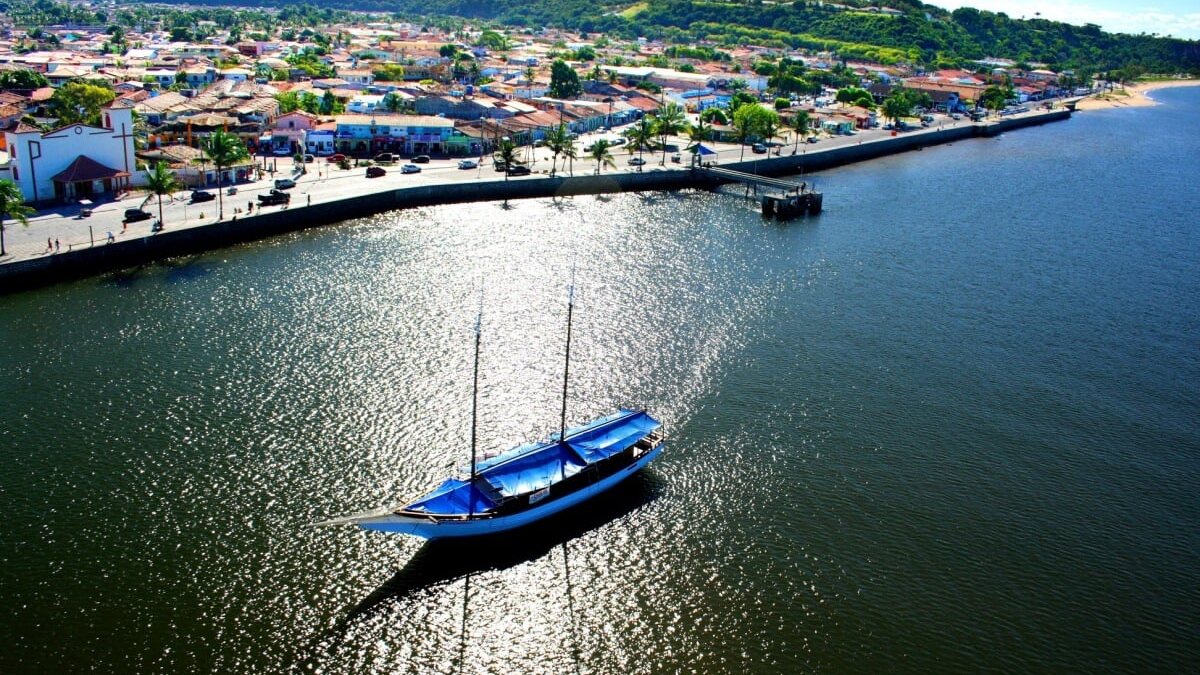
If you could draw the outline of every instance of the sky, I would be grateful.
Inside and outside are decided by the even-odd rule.
[[[1152,0],[1148,2],[1136,0],[1127,1],[1117,0],[924,0],[932,4],[952,9],[964,6],[996,12],[1003,12],[1014,18],[1033,18],[1038,11],[1043,18],[1074,24],[1094,23],[1109,32],[1158,34],[1190,39],[1200,39],[1200,0]]]

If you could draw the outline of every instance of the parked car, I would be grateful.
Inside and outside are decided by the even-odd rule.
[[[206,202],[214,200],[217,196],[213,193],[200,190],[195,190],[191,192],[190,203],[195,203]]]
[[[283,146],[274,148],[272,152],[275,156],[288,156],[292,153],[289,147]]]
[[[127,209],[124,214],[123,222],[128,223],[137,222],[150,219],[152,218],[152,214],[144,210],[134,208],[136,209]]]
[[[315,161],[315,159],[314,155],[305,153],[303,156],[303,159],[305,163],[311,163]]]
[[[752,145],[752,152],[756,154],[764,154],[767,152],[767,148],[764,144],[760,143],[756,143]]]
[[[402,166],[401,170],[403,174],[413,174],[421,172],[421,167],[414,164],[409,163]]]
[[[459,169],[474,169],[478,167],[478,163],[473,160],[465,159],[459,161],[457,165]]]
[[[284,190],[293,188],[296,186],[296,182],[292,179],[288,178],[281,178],[274,181],[274,185],[277,190]]]
[[[393,154],[384,152],[377,155],[374,159],[375,163],[386,164],[390,164],[396,161],[396,158]]]
[[[531,171],[528,166],[520,165],[514,165],[509,169],[507,173],[511,176],[517,176],[530,175]]]
[[[819,139],[815,136],[809,136],[806,141],[808,143],[817,143]]]
[[[290,201],[290,194],[274,189],[265,195],[258,195],[258,199],[261,206],[288,204]]]
[[[342,161],[346,159],[345,155],[340,153],[336,153],[329,156],[327,160],[331,163],[337,163]]]
[[[617,137],[611,141],[611,145],[616,146],[622,146],[626,144],[627,140],[623,137]]]
[[[412,161],[418,164],[424,164],[430,162],[430,157],[427,155],[419,155],[414,157]]]
[[[495,171],[500,172],[504,172],[507,168],[505,162],[498,160],[494,160],[493,165]]]
[[[384,168],[377,166],[371,166],[366,169],[366,178],[374,178],[381,177],[387,174]]]
[[[641,166],[647,164],[643,158],[634,156],[636,157],[632,157],[628,160],[628,164],[634,166]]]

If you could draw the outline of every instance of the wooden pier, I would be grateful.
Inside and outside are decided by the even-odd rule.
[[[810,187],[806,181],[799,182],[747,173],[714,166],[701,166],[692,169],[717,184],[737,182],[754,188],[756,195],[759,187],[779,191],[775,193],[764,193],[761,198],[762,212],[764,216],[772,216],[785,219],[807,214],[816,215],[822,210],[823,195]]]

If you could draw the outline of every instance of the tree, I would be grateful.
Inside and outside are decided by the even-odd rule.
[[[676,103],[672,102],[663,106],[659,111],[654,123],[655,129],[660,138],[660,143],[663,150],[663,156],[661,164],[665,166],[666,160],[667,137],[679,134],[686,130],[689,125],[686,116],[682,107]]]
[[[499,141],[494,157],[495,160],[503,165],[505,170],[505,180],[507,181],[512,167],[520,163],[518,160],[519,148],[510,138],[505,137]]]
[[[19,90],[30,90],[48,86],[48,82],[44,76],[36,71],[20,69],[0,72],[0,90],[14,89]]]
[[[219,130],[212,133],[202,144],[202,151],[217,168],[218,180],[219,218],[223,220],[222,169],[248,157],[248,153],[245,146],[237,136],[223,131]]]
[[[602,173],[603,166],[615,167],[615,162],[610,151],[611,143],[606,139],[600,139],[594,143],[590,152],[591,158],[597,162],[596,175]]]
[[[811,123],[811,117],[807,111],[798,111],[792,118],[791,123],[791,127],[794,131],[796,135],[796,144],[794,150],[798,149],[798,146],[802,138],[806,139],[809,134]]]
[[[557,127],[550,130],[546,135],[544,139],[545,144],[552,154],[552,163],[551,176],[556,175],[557,157],[565,151],[568,145],[573,145],[574,142],[564,124],[560,123]]]
[[[727,125],[729,122],[728,116],[726,115],[725,111],[717,107],[711,107],[702,111],[700,115],[701,122],[703,121],[715,124]]]
[[[289,91],[276,94],[275,98],[279,103],[279,110],[280,114],[285,114],[300,109],[300,102],[298,93],[295,91]]]
[[[691,142],[686,149],[693,154],[693,165],[699,155],[700,148],[703,142],[710,139],[712,131],[710,126],[706,126],[704,119],[701,118],[698,124],[689,128],[687,132],[688,137]]]
[[[980,97],[979,103],[989,110],[995,111],[1004,108],[1008,101],[1013,95],[1011,88],[1007,88],[999,85],[993,85],[984,90]]]
[[[550,95],[555,98],[562,99],[571,99],[579,96],[582,92],[578,74],[561,59],[556,59],[553,63],[551,69]]]
[[[56,90],[50,100],[55,113],[62,125],[80,122],[91,125],[99,125],[100,110],[111,103],[115,98],[115,92],[107,87],[76,81],[65,83]]]
[[[647,118],[643,117],[634,125],[627,129],[624,133],[629,143],[628,147],[631,153],[636,150],[640,156],[643,150],[653,150],[655,133],[654,127]]]
[[[376,80],[381,81],[402,81],[404,78],[405,70],[402,65],[395,63],[385,63],[377,66],[373,69],[373,73]]]
[[[754,136],[762,136],[769,132],[777,131],[778,125],[778,115],[773,111],[756,104],[741,106],[734,114],[733,124],[738,141],[742,146],[741,155],[739,161],[744,158],[745,142]]]
[[[338,99],[334,95],[332,91],[327,89],[320,100],[319,111],[322,114],[329,115],[338,114],[344,111],[344,104]]]
[[[34,210],[24,204],[24,198],[20,189],[12,180],[0,180],[0,256],[6,255],[4,236],[4,217],[10,217],[27,226],[29,216],[34,214]]]
[[[163,195],[170,194],[179,190],[183,187],[172,170],[165,161],[158,161],[147,173],[147,186],[151,193],[157,196],[160,226],[164,224],[162,200]]]

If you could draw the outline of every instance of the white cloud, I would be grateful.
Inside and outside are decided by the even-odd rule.
[[[1079,25],[1086,23],[1098,24],[1108,32],[1160,34],[1190,39],[1200,39],[1200,12],[1171,12],[1156,7],[1132,6],[1119,10],[1110,9],[1076,0],[1060,0],[1056,2],[1041,0],[933,0],[934,4],[951,9],[964,6],[996,12],[1003,12],[1014,18],[1033,18],[1038,12],[1044,18]]]

